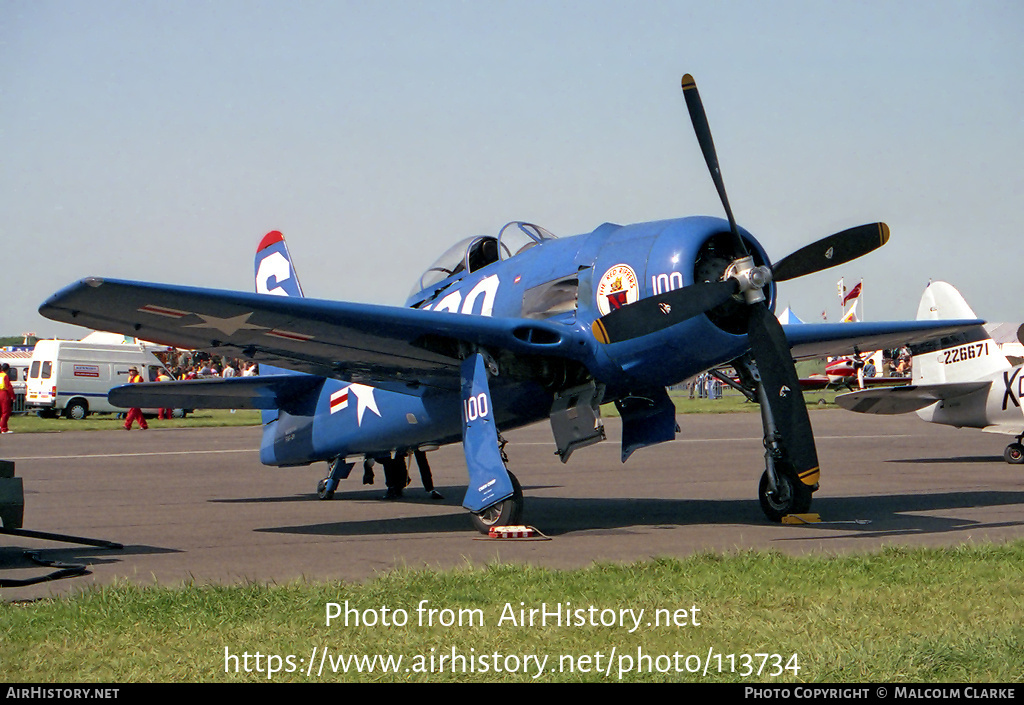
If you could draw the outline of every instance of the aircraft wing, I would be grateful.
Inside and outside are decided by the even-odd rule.
[[[855,412],[887,415],[906,413],[918,410],[937,402],[963,396],[988,389],[992,381],[975,381],[971,382],[904,386],[863,390],[837,396],[835,401],[839,406]]]
[[[803,324],[785,325],[783,328],[795,359],[819,358],[829,356],[846,355],[919,343],[951,335],[984,324],[982,320],[924,320],[918,321],[870,322],[823,324]]]
[[[527,355],[546,355],[581,359],[591,342],[567,327],[543,321],[499,318],[405,308],[95,278],[88,277],[52,295],[38,310],[52,320],[125,334],[171,346],[248,359],[292,370],[416,394],[423,386],[459,389],[459,347],[465,342]]]

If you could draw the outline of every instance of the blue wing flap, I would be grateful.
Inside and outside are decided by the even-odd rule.
[[[405,391],[421,385],[459,389],[458,344],[464,342],[496,347],[517,353],[582,358],[583,352],[576,330],[558,324],[365,304],[285,297],[241,292],[92,278],[77,282],[50,297],[38,310],[52,320],[121,333],[163,344],[250,359],[291,370]]]

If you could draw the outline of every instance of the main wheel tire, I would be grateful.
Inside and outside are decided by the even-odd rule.
[[[1006,448],[1003,455],[1005,462],[1012,464],[1024,464],[1024,446],[1020,443],[1011,443]]]
[[[812,488],[799,481],[785,466],[780,465],[775,468],[779,485],[774,493],[769,490],[769,478],[767,470],[763,473],[759,485],[758,495],[761,507],[767,518],[774,522],[780,522],[785,515],[803,513],[809,510],[812,498]]]
[[[65,414],[68,419],[77,420],[84,420],[88,415],[88,408],[85,402],[77,400],[69,404],[65,409]]]
[[[470,514],[473,525],[479,532],[487,534],[491,527],[515,525],[520,524],[523,506],[523,496],[521,486],[515,474],[508,472],[513,488],[513,495],[506,499],[479,512]]]

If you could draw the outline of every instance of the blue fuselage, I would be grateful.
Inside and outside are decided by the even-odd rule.
[[[546,239],[511,256],[473,268],[469,254],[466,267],[409,298],[408,307],[499,318],[538,320],[568,328],[579,343],[570,356],[503,357],[495,352],[498,371],[490,380],[496,423],[503,430],[547,419],[555,393],[587,378],[605,387],[604,401],[676,384],[703,370],[735,358],[747,349],[747,338],[701,315],[655,333],[612,345],[599,345],[589,330],[594,320],[610,310],[647,296],[719,276],[729,256],[714,257],[706,243],[728,231],[728,223],[718,218],[695,217],[622,226],[604,224],[588,235]],[[330,458],[361,455],[373,457],[461,440],[462,404],[458,387],[424,387],[411,394],[325,378],[323,385],[289,408],[267,418],[260,459],[268,465],[297,465]],[[767,255],[748,233],[742,232],[757,259],[767,263]]]

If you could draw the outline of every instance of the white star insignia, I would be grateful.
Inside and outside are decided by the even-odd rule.
[[[357,399],[357,423],[360,427],[365,411],[368,409],[381,418],[381,414],[377,407],[374,395],[374,388],[370,386],[358,384],[351,384],[349,388]]]
[[[202,328],[215,329],[223,333],[228,336],[232,336],[239,330],[266,330],[265,327],[255,325],[247,323],[248,319],[254,314],[252,312],[232,317],[223,318],[199,313],[194,314],[203,319],[204,323],[184,326],[190,328]]]

